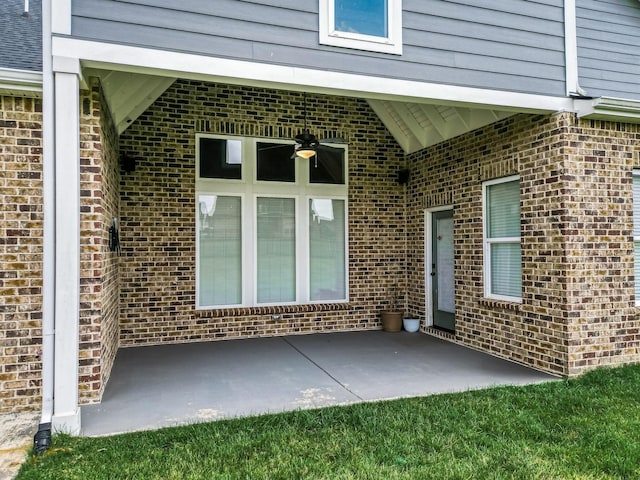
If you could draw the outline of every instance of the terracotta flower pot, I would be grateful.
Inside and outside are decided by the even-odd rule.
[[[403,313],[399,311],[381,311],[381,319],[383,330],[387,332],[399,332],[402,327],[402,321]]]

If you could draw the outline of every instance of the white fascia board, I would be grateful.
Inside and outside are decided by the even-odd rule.
[[[575,102],[577,112],[579,118],[597,119],[613,121],[620,121],[634,123],[640,123],[640,101],[610,97],[600,97],[591,99],[576,99]]]
[[[25,95],[29,93],[35,96],[41,96],[42,91],[43,77],[42,73],[22,70],[10,69],[0,69],[0,92],[19,92]]]
[[[543,113],[572,110],[573,102],[568,98],[456,86],[317,70],[227,59],[177,52],[59,37],[53,37],[53,55],[78,58],[85,67],[125,71],[164,76],[222,82],[235,84],[325,93],[371,99],[402,101],[418,103],[451,105],[534,113]]]

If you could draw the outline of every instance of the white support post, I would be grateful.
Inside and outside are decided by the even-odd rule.
[[[72,434],[80,434],[80,411],[78,403],[79,311],[80,277],[80,170],[79,147],[79,62],[68,59],[58,63],[54,57],[55,127],[55,217],[56,221],[55,246],[55,314],[54,407],[51,429]]]

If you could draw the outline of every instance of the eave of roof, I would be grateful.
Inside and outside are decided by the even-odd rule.
[[[640,123],[640,101],[610,97],[596,97],[598,98],[580,99],[575,99],[574,103],[579,118],[596,119],[611,121],[618,121],[632,123]]]
[[[7,95],[29,97],[42,97],[42,86],[43,78],[42,73],[23,70],[9,69],[0,69],[0,94]]]

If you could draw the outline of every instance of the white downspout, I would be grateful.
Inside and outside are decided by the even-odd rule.
[[[564,0],[564,26],[565,48],[565,64],[566,86],[566,94],[568,97],[585,96],[586,92],[579,86],[578,67],[577,30],[576,4],[576,0]]]
[[[55,308],[55,198],[55,163],[54,148],[55,134],[53,90],[52,51],[51,42],[51,0],[42,0],[42,58],[43,80],[43,212],[44,219],[43,232],[43,291],[42,314],[42,410],[39,428],[34,438],[34,449],[39,455],[49,448],[51,440],[51,424],[53,413],[54,370]]]

